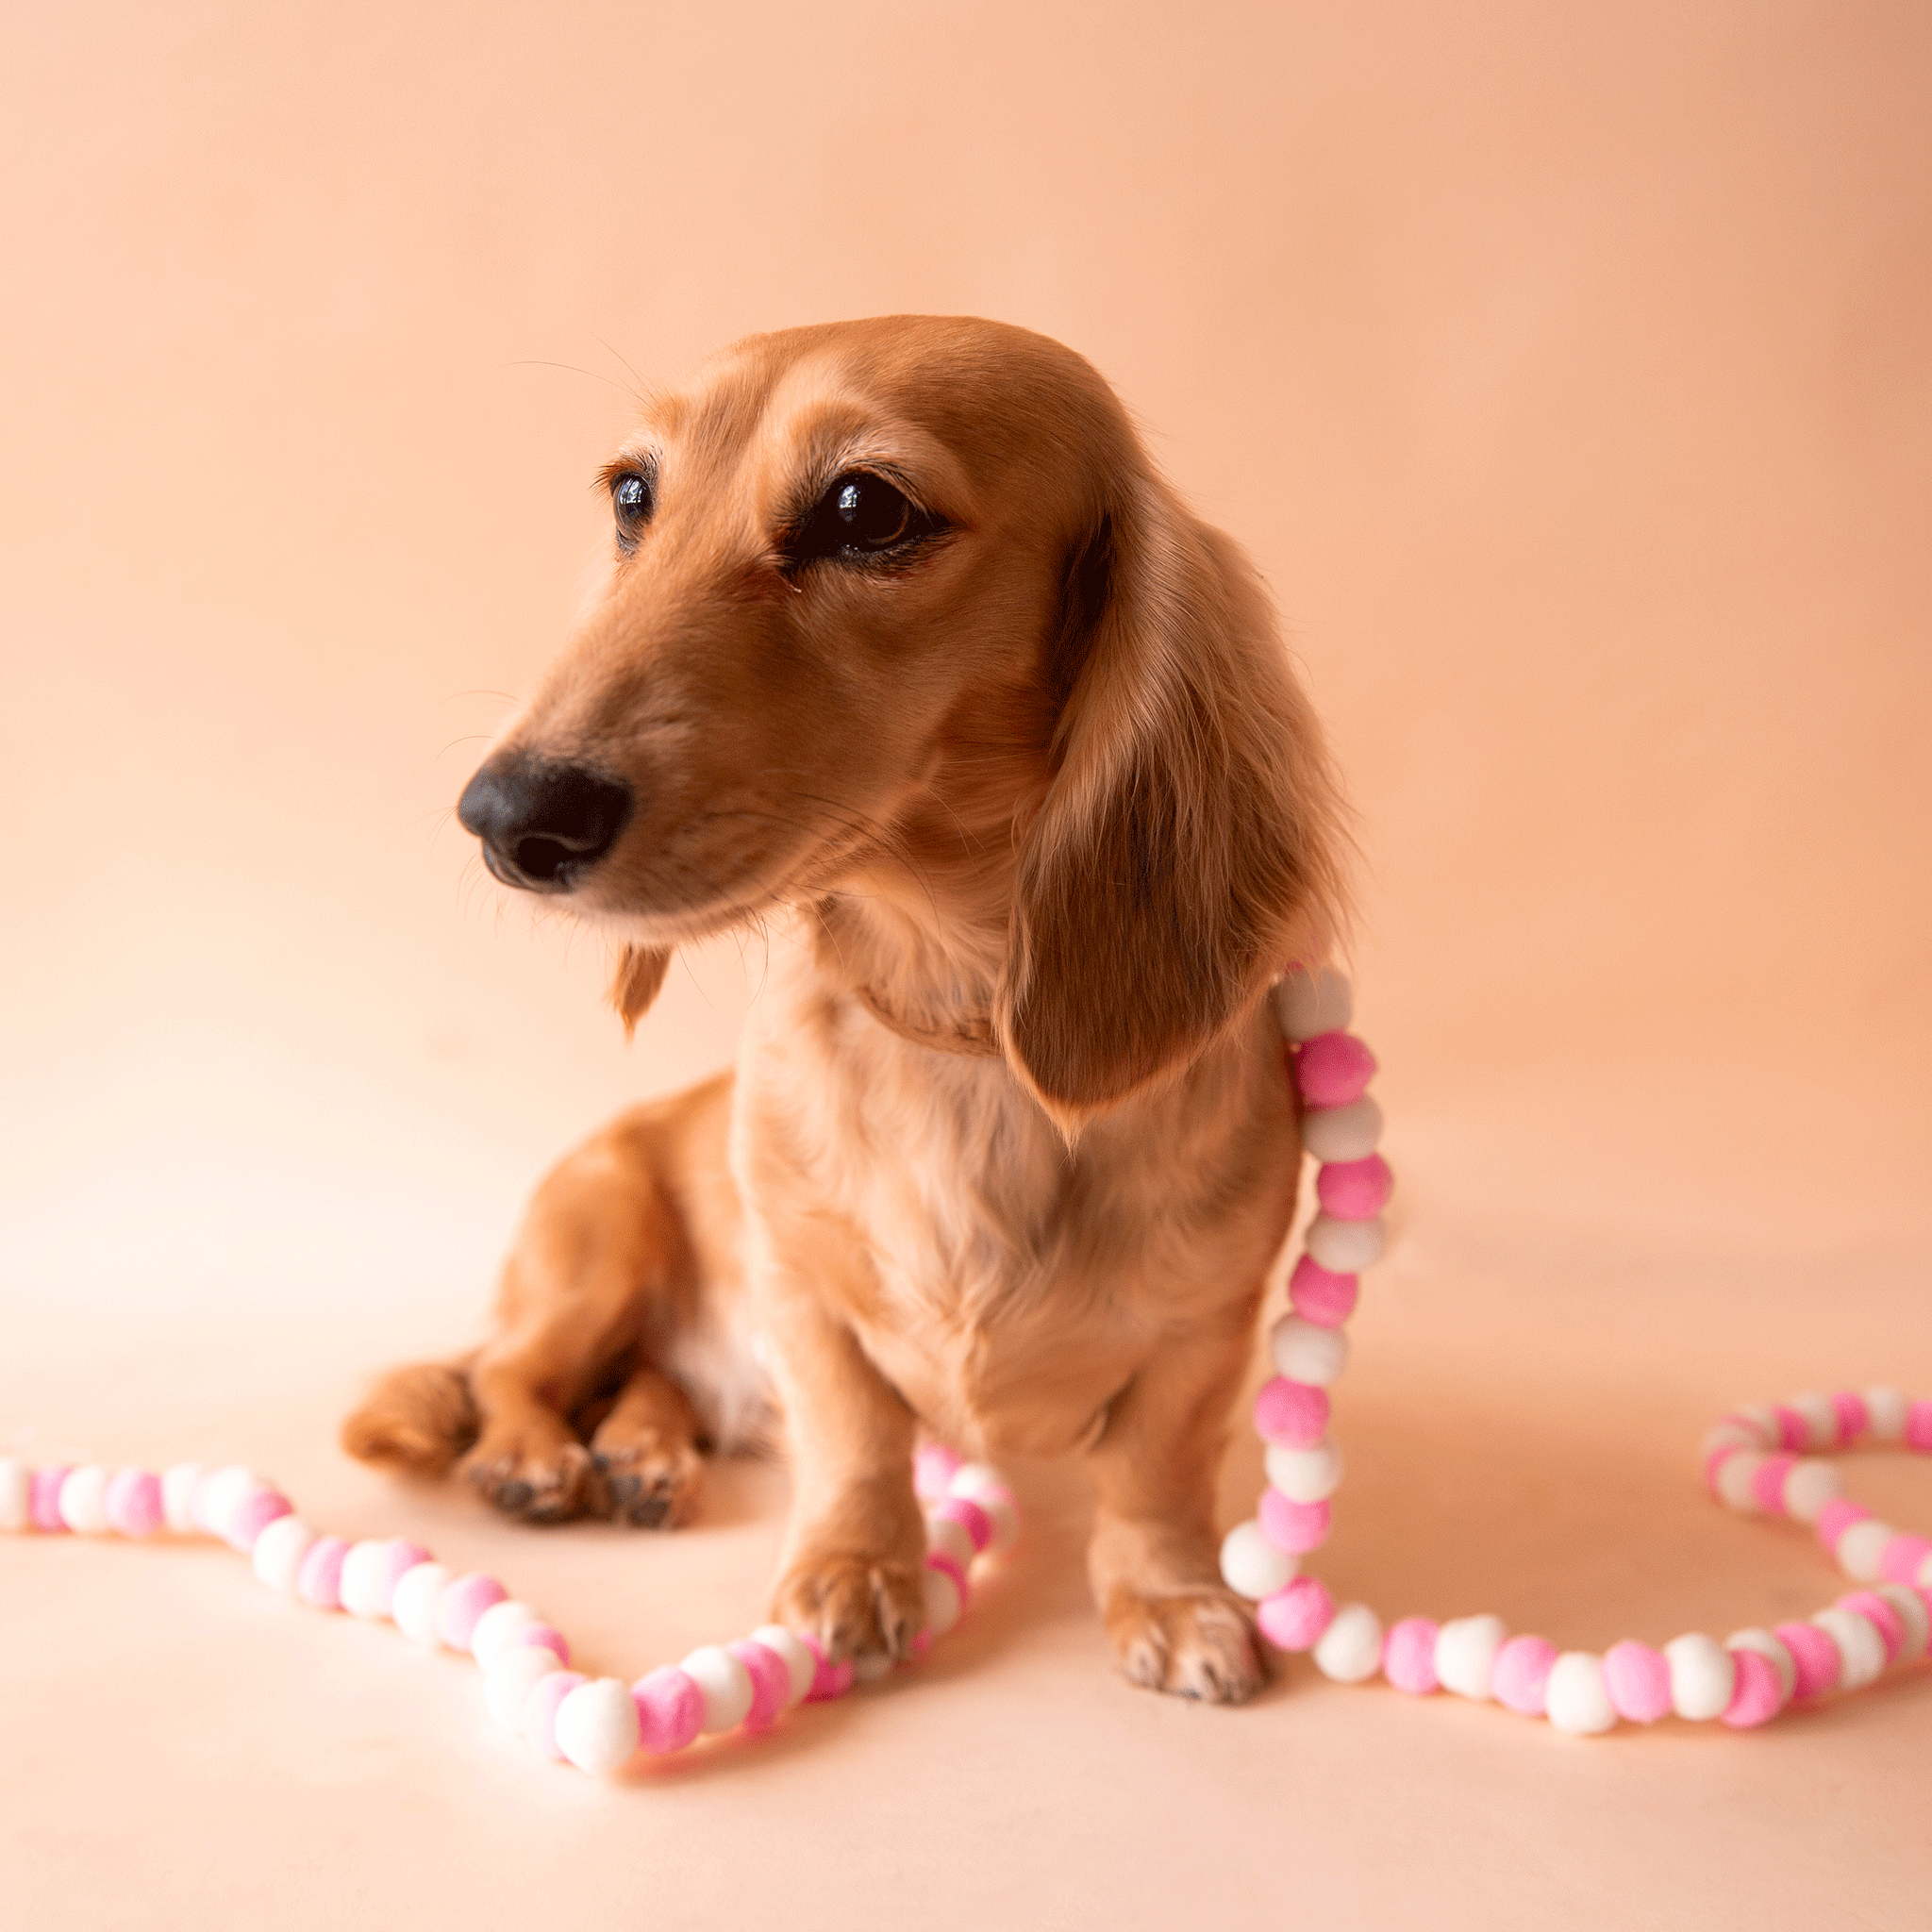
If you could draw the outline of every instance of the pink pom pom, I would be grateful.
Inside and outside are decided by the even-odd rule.
[[[1853,1442],[1870,1428],[1869,1407],[1861,1395],[1852,1391],[1839,1391],[1830,1398],[1838,1418],[1838,1441],[1844,1445]]]
[[[380,1615],[390,1616],[395,1583],[409,1570],[432,1559],[430,1552],[421,1545],[403,1538],[391,1539],[380,1574],[378,1595]]]
[[[1257,1393],[1255,1406],[1255,1424],[1258,1434],[1268,1442],[1290,1447],[1314,1447],[1321,1442],[1328,1430],[1329,1402],[1325,1390],[1318,1386],[1294,1382],[1278,1375],[1270,1379]]]
[[[1627,1639],[1614,1645],[1603,1657],[1604,1683],[1613,1709],[1625,1721],[1651,1724],[1670,1714],[1673,1707],[1670,1663],[1660,1651]]]
[[[1358,1295],[1358,1275],[1337,1273],[1323,1268],[1309,1256],[1304,1255],[1295,1265],[1289,1281],[1289,1298],[1294,1312],[1316,1326],[1338,1327],[1346,1323],[1356,1307]]]
[[[109,1522],[120,1533],[131,1537],[144,1537],[160,1529],[165,1520],[161,1485],[158,1477],[143,1470],[122,1470],[111,1478],[106,1491],[105,1507]]]
[[[1784,1513],[1783,1489],[1786,1478],[1797,1460],[1796,1455],[1780,1453],[1764,1458],[1754,1473],[1752,1479],[1752,1492],[1759,1507],[1769,1513]]]
[[[1509,1639],[1500,1647],[1491,1669],[1491,1696],[1509,1709],[1525,1716],[1544,1715],[1548,1677],[1558,1655],[1555,1645],[1541,1637],[1522,1636]]]
[[[1805,1418],[1797,1411],[1785,1405],[1774,1405],[1773,1410],[1778,1424],[1780,1448],[1788,1452],[1802,1452],[1807,1449],[1809,1440],[1809,1429]]]
[[[1732,1651],[1736,1668],[1732,1700],[1721,1715],[1723,1723],[1734,1728],[1757,1727],[1776,1716],[1784,1702],[1783,1687],[1776,1666],[1759,1651],[1744,1648]]]
[[[933,1500],[946,1497],[953,1478],[962,1465],[962,1459],[957,1452],[944,1444],[929,1441],[919,1446],[914,1458],[914,1485],[916,1493],[923,1499]]]
[[[563,1756],[555,1739],[555,1721],[558,1708],[570,1692],[589,1680],[584,1674],[567,1670],[559,1670],[540,1677],[529,1693],[524,1715],[525,1735],[540,1755],[559,1762]]]
[[[696,1683],[679,1668],[666,1665],[648,1674],[632,1685],[632,1695],[639,1711],[641,1749],[652,1756],[663,1756],[688,1747],[702,1731],[705,1708],[703,1695]]]
[[[799,1632],[801,1640],[818,1659],[818,1667],[806,1701],[824,1701],[836,1698],[849,1690],[855,1679],[854,1666],[849,1659],[834,1663],[829,1659],[820,1640],[810,1633]]]
[[[1906,1639],[1904,1621],[1896,1607],[1874,1591],[1862,1590],[1839,1598],[1836,1607],[1855,1611],[1866,1617],[1877,1629],[1884,1644],[1887,1664],[1895,1662],[1903,1650]]]
[[[1305,1042],[1295,1057],[1295,1077],[1302,1097],[1310,1107],[1332,1108],[1349,1105],[1361,1097],[1376,1070],[1376,1060],[1364,1042],[1351,1034],[1339,1030],[1320,1035]]]
[[[1276,1549],[1289,1554],[1302,1554],[1319,1547],[1327,1538],[1331,1524],[1330,1506],[1325,1500],[1308,1504],[1295,1503],[1271,1487],[1263,1491],[1257,1514],[1264,1539]]]
[[[931,1512],[932,1516],[958,1523],[971,1540],[975,1553],[984,1552],[992,1541],[995,1526],[991,1516],[977,1502],[966,1497],[950,1497]]]
[[[1323,1209],[1341,1220],[1370,1219],[1383,1211],[1392,1190],[1392,1174],[1386,1160],[1376,1153],[1353,1161],[1325,1163],[1318,1168],[1316,1178],[1317,1198]]]
[[[1261,1600],[1255,1612],[1261,1633],[1272,1645],[1284,1651],[1298,1652],[1312,1648],[1334,1619],[1335,1607],[1327,1589],[1317,1577],[1298,1576],[1280,1591]]]
[[[548,1649],[562,1667],[570,1664],[570,1645],[562,1634],[548,1624],[538,1623],[523,1626],[507,1641],[505,1649],[525,1646],[538,1646]]]
[[[1855,1524],[1871,1518],[1873,1512],[1864,1506],[1841,1496],[1827,1504],[1820,1514],[1815,1526],[1819,1541],[1835,1554],[1839,1542],[1846,1530]]]
[[[72,1470],[73,1465],[58,1464],[33,1471],[29,1491],[29,1518],[36,1529],[49,1533],[64,1533],[68,1527],[59,1514],[58,1500],[60,1487]]]
[[[498,1580],[479,1573],[470,1573],[456,1578],[444,1586],[435,1601],[434,1621],[437,1636],[446,1647],[467,1653],[476,1623],[484,1611],[499,1602],[507,1601],[509,1593]]]
[[[258,1490],[247,1495],[235,1507],[228,1519],[225,1540],[234,1548],[244,1553],[251,1551],[261,1531],[269,1523],[292,1513],[292,1505],[287,1497],[271,1490]]]
[[[1435,1621],[1422,1617],[1409,1617],[1397,1622],[1388,1632],[1384,1641],[1382,1666],[1384,1676],[1397,1689],[1412,1695],[1426,1695],[1440,1688],[1433,1657],[1440,1626]]]
[[[790,1671],[784,1659],[763,1644],[745,1638],[724,1646],[743,1664],[753,1682],[753,1701],[744,1724],[753,1730],[767,1728],[784,1710],[791,1688]]]
[[[941,1572],[949,1577],[955,1586],[962,1614],[970,1599],[971,1591],[964,1569],[952,1557],[942,1551],[929,1552],[924,1559],[925,1567]]]
[[[325,1535],[312,1543],[303,1557],[297,1574],[296,1595],[300,1601],[317,1609],[335,1610],[340,1608],[340,1585],[342,1564],[349,1546],[342,1538]]]
[[[1837,1684],[1841,1671],[1841,1657],[1836,1642],[1826,1631],[1807,1621],[1779,1624],[1772,1632],[1783,1642],[1792,1658],[1794,1669],[1793,1700],[1807,1699],[1828,1693]]]
[[[1881,1552],[1881,1578],[1887,1582],[1915,1584],[1919,1571],[1932,1555],[1932,1540],[1916,1534],[1900,1533],[1891,1538]]]
[[[1923,1452],[1932,1452],[1932,1400],[1922,1399],[1912,1403],[1908,1410],[1904,1441],[1910,1448]]]

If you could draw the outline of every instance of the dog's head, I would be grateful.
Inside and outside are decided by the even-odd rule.
[[[626,942],[614,997],[630,1024],[654,996],[671,948],[787,904],[821,904],[856,891],[929,921],[942,947],[947,918],[994,933],[990,1017],[1007,1058],[1064,1125],[1182,1066],[1252,1005],[1285,960],[1325,953],[1340,900],[1336,796],[1317,727],[1291,675],[1264,591],[1232,542],[1192,520],[1155,472],[1117,398],[1085,360],[1039,335],[974,319],[898,317],[790,331],[740,342],[653,405],[604,474],[615,524],[611,571],[587,619],[464,792],[458,812],[505,884],[558,895]]]

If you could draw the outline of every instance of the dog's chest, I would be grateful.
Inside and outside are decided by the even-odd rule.
[[[1051,1454],[1080,1441],[1163,1336],[1199,1319],[1216,1300],[1251,1293],[1287,1228],[1279,1148],[1241,1181],[1242,1159],[1227,1146],[1201,1147],[1199,1114],[1227,1121],[1226,1095],[1192,1111],[1183,1091],[1159,1104],[1171,1120],[1113,1122],[1089,1133],[1075,1153],[999,1062],[922,1053],[858,1025],[814,1039],[809,1028],[787,1041],[787,1143],[809,1193],[852,1231],[853,1267],[820,1287],[838,1302],[873,1358],[929,1424],[959,1443]],[[1285,1106],[1247,1130],[1292,1147],[1292,1124]]]

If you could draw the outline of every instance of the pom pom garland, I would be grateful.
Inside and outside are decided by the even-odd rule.
[[[1325,1541],[1343,1461],[1330,1433],[1330,1389],[1344,1374],[1359,1273],[1384,1253],[1392,1174],[1377,1150],[1382,1112],[1367,1091],[1376,1061],[1354,1035],[1348,982],[1326,971],[1284,978],[1274,995],[1302,1104],[1304,1147],[1318,1162],[1315,1213],[1268,1346],[1276,1371],[1254,1405],[1270,1483],[1254,1518],[1229,1530],[1220,1550],[1223,1582],[1254,1604],[1259,1634],[1281,1652],[1308,1653],[1334,1683],[1387,1682],[1412,1696],[1441,1690],[1548,1720],[1555,1730],[1585,1737],[1671,1717],[1749,1729],[1834,1690],[1854,1690],[1925,1656],[1932,1638],[1932,1539],[1894,1528],[1843,1495],[1840,1471],[1818,1453],[1869,1442],[1932,1453],[1932,1405],[1882,1384],[1741,1407],[1720,1420],[1702,1443],[1707,1485],[1729,1507],[1807,1524],[1858,1589],[1807,1620],[1737,1631],[1722,1644],[1697,1632],[1657,1648],[1626,1640],[1599,1656],[1509,1633],[1497,1616],[1406,1617],[1389,1628],[1366,1604],[1337,1605],[1319,1577],[1299,1574],[1299,1558]],[[243,1465],[176,1464],[159,1474],[0,1457],[0,1532],[216,1535],[245,1554],[262,1584],[299,1604],[391,1622],[416,1642],[474,1657],[493,1723],[543,1755],[599,1776],[692,1746],[703,1735],[768,1728],[797,1705],[836,1697],[891,1670],[888,1657],[830,1658],[813,1634],[769,1624],[625,1683],[568,1669],[568,1641],[492,1576],[453,1574],[405,1538],[349,1541],[315,1533],[279,1492]],[[917,1452],[914,1488],[928,1508],[922,1654],[966,1611],[974,1560],[1011,1548],[1021,1526],[1014,1494],[995,1470],[931,1442]]]
[[[480,1669],[487,1710],[498,1728],[527,1742],[540,1756],[600,1776],[619,1772],[640,1754],[658,1757],[687,1749],[705,1734],[767,1730],[801,1703],[838,1697],[893,1668],[889,1657],[830,1660],[808,1634],[768,1624],[729,1643],[702,1645],[677,1666],[659,1667],[631,1684],[572,1670],[568,1641],[493,1576],[453,1573],[407,1538],[347,1540],[315,1533],[281,1494],[244,1468],[179,1464],[163,1474],[60,1464],[33,1469],[22,1457],[0,1458],[0,1527],[14,1532],[150,1535],[159,1528],[223,1537],[244,1554],[263,1585],[303,1606],[390,1622],[422,1646],[472,1656]],[[929,1546],[924,1570],[926,1626],[913,1648],[919,1656],[958,1623],[971,1603],[973,1572],[984,1554],[1009,1547],[1021,1527],[1017,1500],[999,1472],[932,1444],[921,1452],[919,1481],[927,1489]],[[1249,1525],[1268,1563],[1270,1590],[1293,1579],[1293,1564]]]

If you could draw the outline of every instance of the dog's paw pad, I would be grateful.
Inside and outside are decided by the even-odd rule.
[[[694,1447],[688,1443],[672,1445],[644,1444],[617,1449],[598,1449],[593,1458],[603,1514],[617,1522],[642,1528],[676,1527],[689,1521],[695,1510],[702,1485],[703,1460]]]
[[[535,1524],[560,1524],[581,1516],[589,1506],[592,1470],[589,1452],[575,1442],[534,1448],[485,1441],[463,1461],[462,1476],[490,1505],[516,1520]]]

